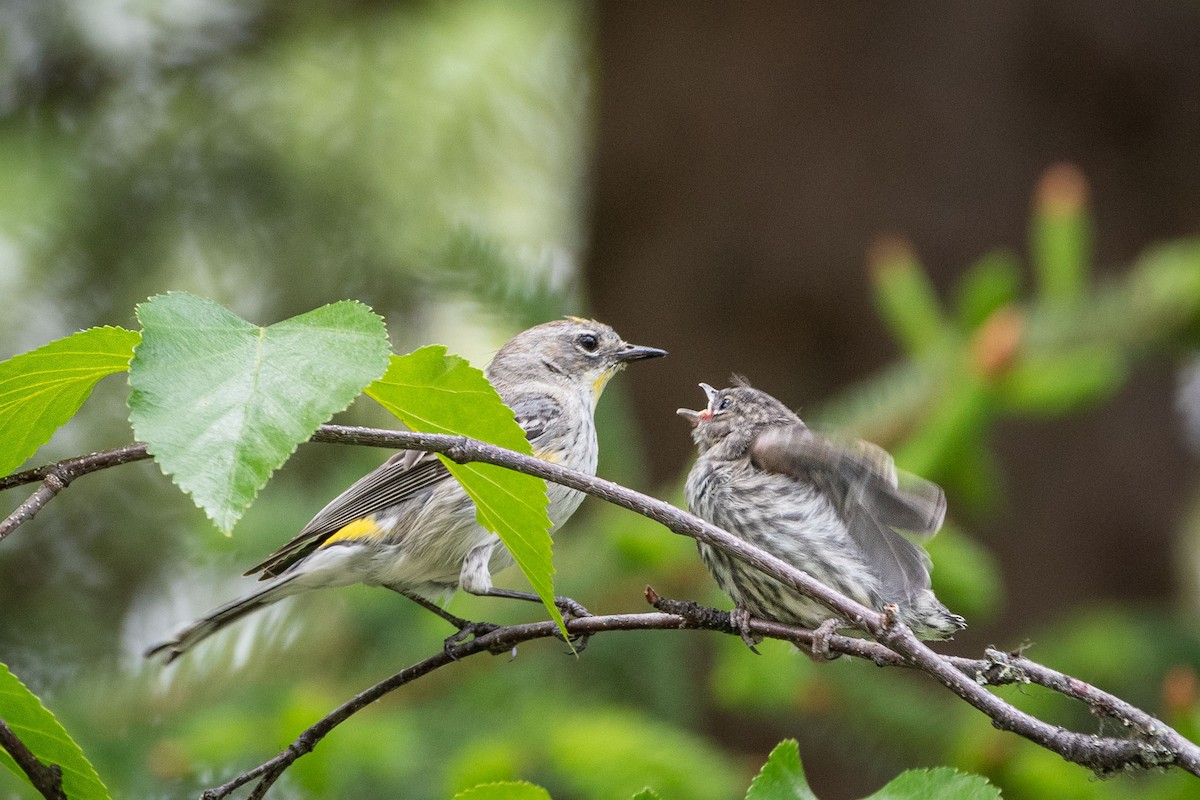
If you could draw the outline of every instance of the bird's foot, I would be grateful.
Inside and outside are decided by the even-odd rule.
[[[564,625],[574,620],[593,616],[580,602],[569,597],[555,596],[555,604],[563,618]],[[571,647],[574,654],[582,653],[586,648],[590,639],[591,633],[571,634],[566,640]]]
[[[445,639],[443,645],[444,652],[453,659],[457,660],[454,650],[458,644],[472,639],[476,639],[499,629],[503,626],[494,623],[469,621],[461,618],[457,618],[458,631]],[[489,650],[494,654],[509,652],[510,648],[502,646]],[[510,649],[515,657],[515,647]]]
[[[753,633],[750,628],[750,623],[752,615],[749,609],[739,604],[729,614],[731,625],[739,634],[746,646],[755,654],[761,654],[756,646],[763,641],[763,637]]]
[[[810,656],[815,663],[824,663],[839,657],[841,653],[832,653],[830,649],[830,639],[845,623],[837,618],[831,618],[823,621],[813,632],[813,637],[810,649]]]
[[[580,603],[572,598],[563,596],[556,596],[553,601],[563,617],[565,623],[575,619],[591,616],[590,612]],[[486,596],[516,599],[537,603],[542,603],[541,598],[536,594],[520,591],[494,588],[478,594]],[[573,648],[572,652],[577,654],[585,649],[590,634],[580,634],[570,637],[567,641]]]
[[[559,596],[555,596],[555,604],[566,621],[588,617],[593,615],[581,603],[569,597]]]

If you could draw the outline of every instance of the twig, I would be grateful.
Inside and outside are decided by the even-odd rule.
[[[364,690],[305,730],[275,757],[202,794],[200,800],[221,800],[246,784],[258,780],[249,800],[261,799],[282,773],[293,763],[311,751],[333,729],[359,711],[389,693],[433,671],[480,653],[502,651],[535,639],[560,637],[552,621],[500,627],[484,636],[456,645],[449,653],[442,651]],[[646,600],[664,613],[628,614],[574,618],[566,621],[570,635],[591,635],[613,631],[654,630],[706,630],[732,635],[739,633],[730,622],[729,613],[690,602],[664,599],[647,586]],[[1029,669],[1012,663],[1013,655],[990,651],[987,659],[946,657],[965,677],[993,685],[1009,683],[1033,683],[1062,691],[1053,670]],[[829,638],[830,651],[870,661],[876,665],[918,669],[913,663],[878,642],[835,634]],[[808,629],[753,618],[749,624],[754,633],[811,648],[814,632]],[[1129,740],[1094,736],[1103,745],[1129,745]],[[1063,693],[1076,696],[1079,686]]]
[[[1083,682],[1014,655],[974,663],[965,671],[962,660],[943,656],[930,649],[892,614],[877,612],[839,594],[781,560],[678,508],[608,481],[466,437],[325,425],[312,437],[314,441],[430,451],[460,463],[481,462],[508,468],[574,488],[657,521],[672,531],[717,547],[829,608],[837,616],[870,636],[883,650],[840,641],[849,637],[834,637],[845,647],[882,665],[915,667],[932,676],[962,699],[990,717],[996,727],[1013,732],[1067,759],[1100,773],[1175,765],[1200,777],[1200,748],[1154,717]],[[1086,703],[1094,712],[1125,721],[1135,738],[1125,739],[1080,734],[1045,722],[1022,711],[987,690],[987,683],[1008,681],[1011,675],[1020,675]],[[41,480],[62,467],[70,477],[146,457],[144,446],[132,445],[127,448],[84,456],[0,480],[0,488]],[[480,639],[499,645],[491,634]]]
[[[0,541],[7,537],[12,531],[32,518],[68,484],[56,473],[51,473],[44,478],[41,486],[15,509],[10,515],[0,522]]]
[[[1108,751],[1108,744],[1119,743],[1121,752],[1133,744],[1151,748],[1139,760],[1128,764],[1113,764],[1092,768],[1101,773],[1128,767],[1149,767],[1168,750],[1171,754],[1169,760],[1156,766],[1168,766],[1173,763],[1196,775],[1196,745],[1139,708],[1086,682],[1032,661],[1020,655],[987,648],[985,660],[939,654],[941,659],[979,686],[999,686],[1019,683],[1039,685],[1084,703],[1097,716],[1114,718],[1135,732],[1145,742],[1115,737],[1088,737],[1094,743],[1103,743],[1110,757],[1121,758],[1121,753]],[[878,642],[835,634],[828,640],[832,651],[871,661],[881,667],[903,667],[927,671],[923,666]],[[693,627],[737,633],[728,620],[728,614],[690,602],[664,599],[647,586],[647,600],[657,609],[685,617]],[[765,620],[751,619],[751,633],[788,641],[811,652],[814,631]],[[997,727],[1012,730],[997,720]]]
[[[136,443],[112,450],[80,456],[0,478],[0,491],[18,486],[41,481],[42,485],[0,523],[0,542],[21,525],[33,518],[44,506],[76,478],[84,474],[150,457],[144,444]]]
[[[41,481],[51,474],[73,478],[95,471],[150,458],[146,445],[142,443],[134,443],[117,448],[65,459],[57,462],[6,476],[0,478],[0,491],[18,486]]]
[[[381,432],[337,426],[323,426],[314,439],[320,441],[343,442],[367,434],[359,443],[383,446],[398,446],[441,453],[457,462],[485,462],[534,475],[584,492],[657,521],[672,531],[715,546],[822,604],[903,658],[908,663],[932,676],[965,701],[990,717],[996,727],[1015,733],[1099,774],[1134,768],[1153,768],[1175,764],[1200,777],[1200,748],[1151,716],[1152,724],[1136,726],[1134,733],[1147,732],[1140,740],[1104,739],[1054,726],[1020,710],[988,691],[985,686],[956,668],[951,661],[932,650],[894,617],[875,611],[837,593],[783,561],[678,508],[603,479],[585,475],[545,461],[464,437],[401,433],[377,435]]]
[[[553,620],[502,627],[468,641],[459,643],[403,670],[359,693],[300,734],[290,745],[273,758],[218,787],[205,791],[201,796],[202,800],[220,800],[251,781],[259,779],[249,799],[258,800],[290,764],[311,751],[324,736],[355,713],[389,693],[435,670],[484,652],[506,651],[522,643],[541,638],[560,638],[559,630]],[[678,616],[660,613],[645,613],[571,618],[565,622],[571,635],[591,635],[607,631],[671,629],[688,627],[688,621]]]
[[[29,779],[32,785],[48,800],[67,800],[62,788],[62,772],[58,765],[44,765],[12,730],[3,719],[0,719],[0,746],[6,750]]]

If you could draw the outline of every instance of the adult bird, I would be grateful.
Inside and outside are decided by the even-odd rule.
[[[309,590],[362,583],[383,586],[403,594],[455,624],[461,630],[446,643],[486,629],[486,624],[469,623],[444,611],[434,602],[460,588],[472,594],[538,599],[532,594],[493,589],[492,574],[515,563],[497,536],[477,524],[474,503],[441,462],[432,453],[400,451],[331,501],[289,542],[245,574],[259,574],[264,585],[212,611],[182,628],[170,639],[147,650],[147,657],[162,653],[167,664],[215,632],[254,611],[283,598]],[[514,336],[495,355],[485,373],[526,434],[536,456],[594,475],[599,454],[593,412],[606,383],[629,363],[666,355],[664,350],[626,343],[610,326],[591,320],[572,317],[532,327]],[[547,511],[555,530],[579,507],[583,494],[549,482]]]

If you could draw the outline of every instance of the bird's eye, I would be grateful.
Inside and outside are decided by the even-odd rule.
[[[732,397],[727,396],[722,399],[718,405],[718,410],[720,411],[727,410],[732,404]]]
[[[599,342],[596,336],[590,333],[582,333],[577,338],[577,343],[584,351],[591,353],[595,352],[598,348]]]

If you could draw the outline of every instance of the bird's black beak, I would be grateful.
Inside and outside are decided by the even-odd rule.
[[[615,359],[618,363],[626,363],[641,360],[662,357],[667,355],[667,351],[652,347],[629,344],[625,344],[616,354]]]

